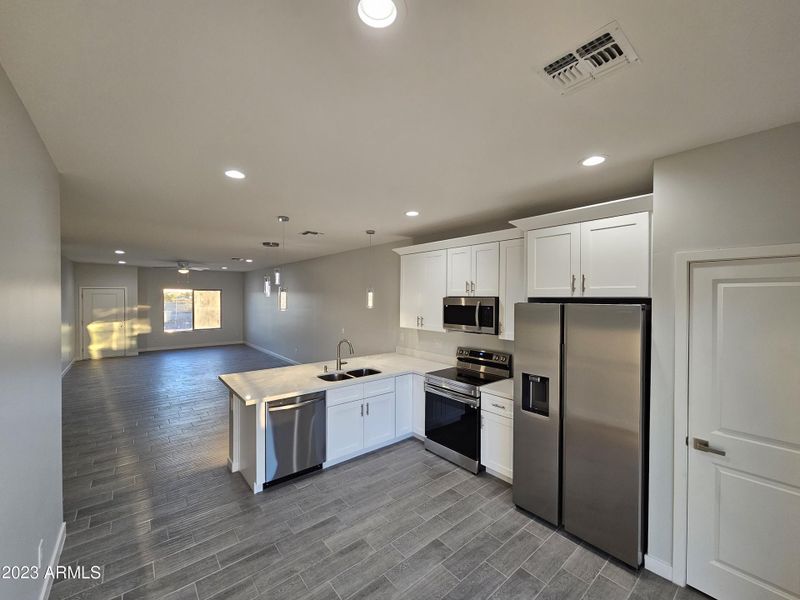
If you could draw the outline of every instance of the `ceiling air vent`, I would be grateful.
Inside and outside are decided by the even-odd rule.
[[[541,71],[541,75],[564,95],[572,92],[619,68],[638,62],[638,57],[616,20],[594,33],[589,40],[547,64]]]

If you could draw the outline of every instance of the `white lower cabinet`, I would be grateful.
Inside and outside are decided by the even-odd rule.
[[[381,379],[327,391],[327,421],[326,425],[327,447],[326,465],[356,456],[362,451],[368,451],[410,435],[416,428],[416,410],[417,388],[422,389],[424,378],[411,374],[391,378]],[[424,436],[424,391],[423,394],[422,430]]]
[[[511,482],[513,475],[512,465],[513,451],[513,418],[506,416],[512,401],[482,393],[481,402],[481,462],[487,470]]]
[[[414,374],[412,377],[412,405],[413,433],[420,438],[425,438],[425,402],[424,377],[419,375]]]
[[[363,400],[358,400],[327,407],[326,435],[327,454],[326,458],[327,462],[355,453],[364,447],[364,433],[362,412],[363,408]]]
[[[364,432],[364,447],[369,448],[393,440],[395,436],[395,394],[393,392],[365,399]]]
[[[413,381],[413,374],[399,376],[395,378],[395,436],[400,437],[406,435],[411,434],[413,430],[413,399],[412,395]]]

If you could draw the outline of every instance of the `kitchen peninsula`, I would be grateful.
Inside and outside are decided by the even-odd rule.
[[[330,361],[222,375],[218,378],[229,388],[229,466],[232,472],[240,472],[255,493],[262,491],[265,483],[273,480],[277,466],[276,453],[292,453],[269,437],[277,416],[303,404],[317,403],[316,417],[309,417],[309,426],[325,439],[305,440],[303,450],[314,444],[321,445],[324,468],[412,436],[424,438],[424,374],[451,365],[398,353],[386,353],[348,359],[346,370],[334,371],[335,363]],[[329,382],[319,376],[345,377],[346,372],[369,372],[373,370],[378,372]],[[301,396],[306,402],[291,402]]]

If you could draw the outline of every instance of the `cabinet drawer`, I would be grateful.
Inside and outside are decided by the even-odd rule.
[[[389,377],[381,380],[366,382],[363,384],[364,390],[364,397],[368,397],[380,395],[388,393],[394,393],[395,389],[395,377]]]
[[[513,401],[502,397],[485,394],[481,394],[481,410],[493,414],[510,418],[513,418]]]
[[[339,387],[327,390],[326,395],[326,403],[328,407],[333,406],[352,401],[362,399],[364,396],[364,384],[352,384],[339,388]]]

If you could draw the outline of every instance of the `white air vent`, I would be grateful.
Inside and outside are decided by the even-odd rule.
[[[568,94],[617,69],[634,63],[640,60],[616,20],[594,33],[589,40],[550,62],[541,71],[541,75],[563,94]]]

